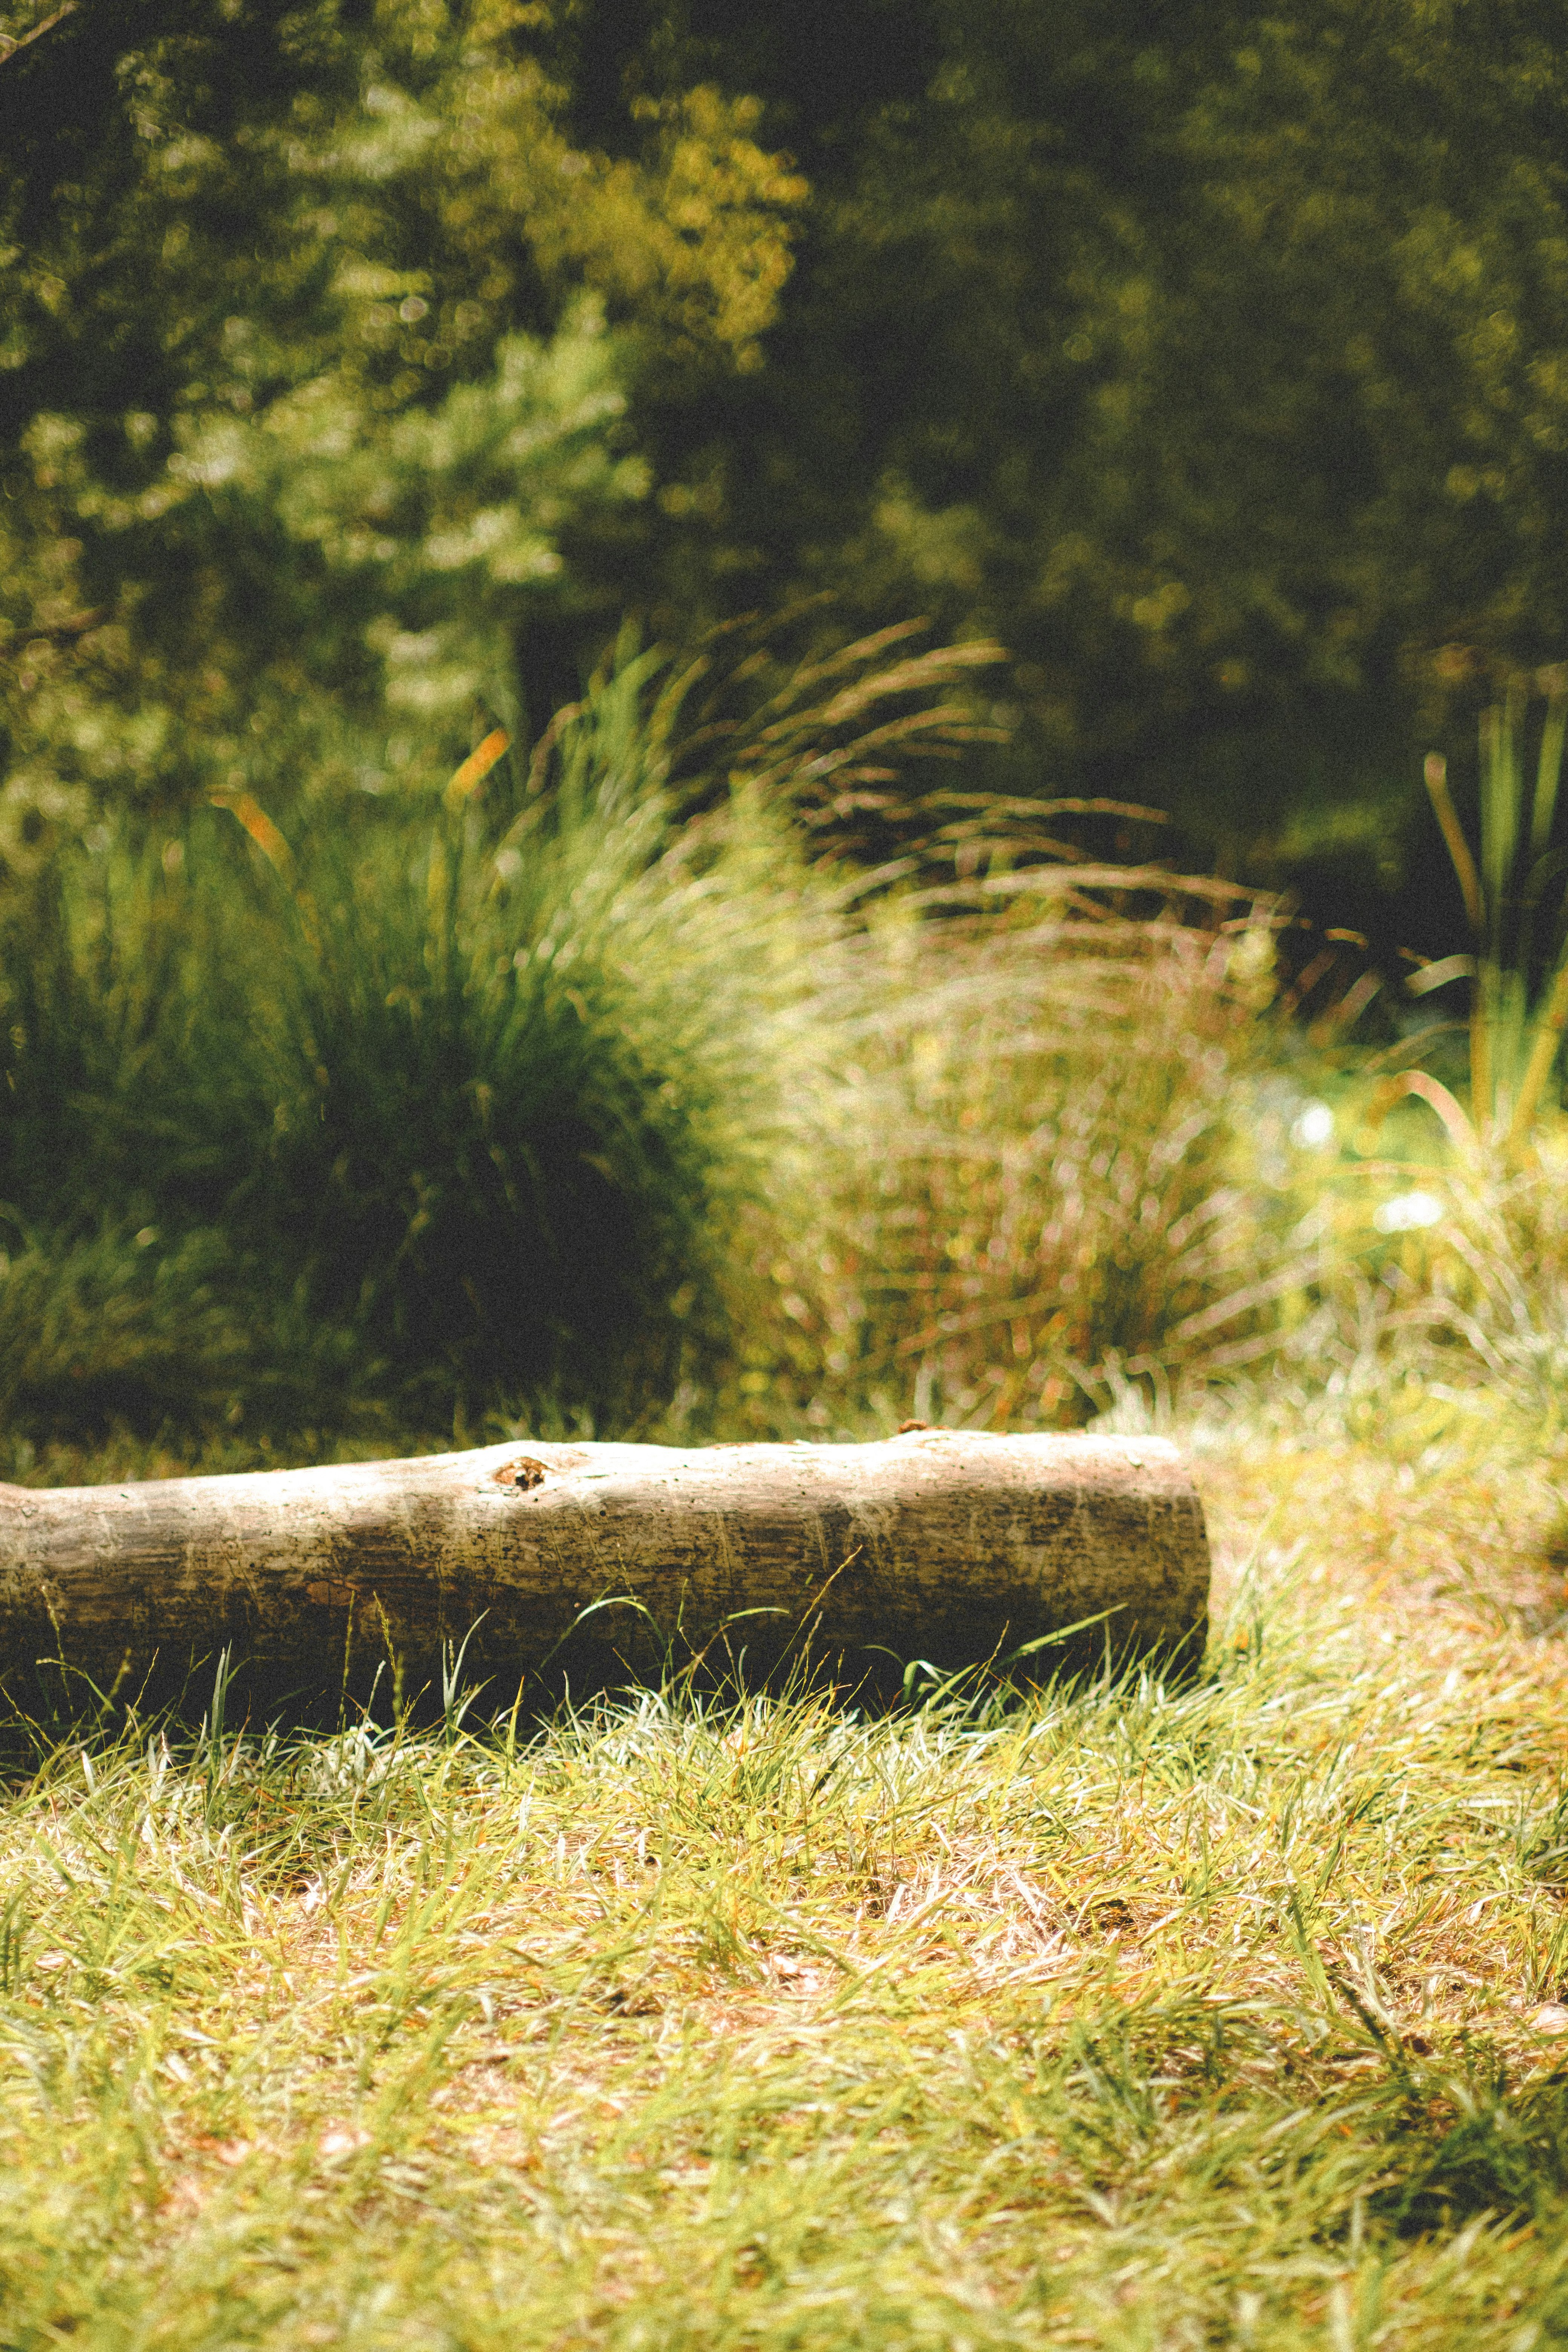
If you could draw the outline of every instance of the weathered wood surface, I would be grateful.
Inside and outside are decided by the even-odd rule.
[[[703,1653],[710,1668],[758,1674],[806,1655],[847,1682],[896,1683],[908,1659],[946,1669],[998,1659],[1104,1612],[1093,1644],[1202,1656],[1210,1564],[1201,1507],[1173,1447],[1161,1440],[995,1435],[922,1429],[868,1445],[737,1445],[683,1450],[634,1444],[524,1443],[395,1462],[73,1489],[0,1488],[0,1672],[6,1681],[58,1658],[103,1688],[167,1696],[197,1661],[229,1648],[253,1703],[364,1693],[391,1659],[407,1694],[439,1678],[444,1649],[468,1637],[464,1675],[488,1685],[487,1705],[510,1704],[520,1681],[579,1690],[645,1676]]]

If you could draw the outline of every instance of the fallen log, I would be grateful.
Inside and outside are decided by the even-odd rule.
[[[989,1434],[930,1429],[865,1445],[743,1444],[682,1450],[637,1444],[520,1443],[403,1461],[69,1489],[0,1488],[0,1675],[84,1676],[78,1688],[163,1701],[178,1696],[197,1663],[227,1651],[251,1710],[438,1689],[461,1644],[463,1681],[487,1686],[486,1708],[655,1676],[683,1667],[750,1680],[809,1664],[844,1686],[895,1688],[913,1659],[942,1672],[988,1664],[1037,1678],[1074,1654],[1160,1651],[1202,1656],[1210,1567],[1201,1507],[1173,1447],[1163,1440]],[[1058,1646],[1077,1627],[1078,1653]]]

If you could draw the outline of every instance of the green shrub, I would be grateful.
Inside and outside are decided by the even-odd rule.
[[[0,1302],[0,1350],[14,1333],[1,1383],[14,1427],[49,1429],[106,1413],[146,1420],[262,1407],[273,1425],[342,1423],[358,1401],[391,1400],[406,1431],[547,1402],[624,1425],[690,1379],[711,1376],[728,1344],[728,1244],[742,1197],[767,1179],[789,1001],[808,984],[807,932],[826,933],[783,827],[742,796],[699,824],[678,825],[647,662],[625,664],[565,730],[544,788],[493,806],[376,807],[286,847],[254,813],[270,863],[225,812],[204,812],[180,836],[136,854],[117,841],[65,852],[0,934],[5,1006],[0,1191],[12,1232],[11,1310]]]

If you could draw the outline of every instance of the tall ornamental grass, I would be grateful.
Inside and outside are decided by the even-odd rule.
[[[487,751],[438,798],[296,803],[279,823],[237,788],[161,839],[101,833],[60,853],[0,918],[1,1407],[16,1468],[39,1445],[100,1446],[110,1432],[217,1459],[432,1441],[520,1422],[672,1433],[878,1427],[915,1409],[974,1420],[1082,1418],[1106,1361],[1155,1372],[1250,1326],[1245,1305],[1212,1321],[1216,1292],[1245,1283],[1253,1231],[1235,1184],[1237,1075],[1258,1055],[1258,998],[1240,969],[1262,938],[1149,870],[1088,869],[1029,813],[889,785],[894,758],[961,748],[970,722],[944,693],[966,664],[910,654],[900,636],[798,672],[752,711],[630,649],[552,730],[525,772]],[[897,854],[870,868],[855,830],[868,809]]]
[[[1311,1278],[1298,1238],[1299,1206],[1256,1181],[1247,1132],[1251,1089],[1269,1045],[1257,985],[1270,951],[1266,926],[1226,915],[1223,892],[1181,918],[1172,881],[1144,914],[1065,888],[1075,869],[1042,866],[1005,874],[1006,897],[965,889],[938,910],[891,907],[847,947],[841,961],[846,1045],[834,1151],[822,1171],[827,1208],[781,1264],[783,1328],[799,1333],[791,1357],[808,1419],[824,1420],[833,1401],[880,1399],[884,1413],[1013,1427],[1079,1423],[1128,1378],[1166,1393],[1187,1370],[1214,1374],[1271,1346],[1283,1265],[1294,1288]]]
[[[521,1403],[625,1424],[714,1367],[729,1343],[729,1242],[742,1203],[770,1181],[794,1015],[834,918],[801,885],[788,833],[756,805],[677,824],[645,667],[627,667],[575,718],[539,789],[394,811],[374,806],[288,841],[257,809],[205,812],[161,844],[100,840],[65,854],[0,930],[5,1011],[0,1175],[10,1262],[0,1289],[0,1385],[13,1433],[229,1424],[286,1433],[436,1433]]]
[[[525,772],[489,748],[437,795],[264,811],[237,790],[159,839],[105,833],[60,852],[0,915],[0,1429],[11,1474],[47,1476],[460,1442],[523,1426],[674,1437],[877,1433],[905,1418],[1045,1428],[1281,1374],[1289,1390],[1366,1393],[1395,1362],[1431,1384],[1506,1376],[1550,1401],[1567,1354],[1568,1253],[1544,1163],[1502,1181],[1391,1159],[1372,1079],[1318,1068],[1275,1009],[1277,908],[1150,865],[1094,863],[1083,829],[1136,810],[891,789],[885,772],[896,730],[934,750],[963,743],[962,711],[929,700],[943,672],[898,658],[875,688],[876,640],[852,663],[773,695],[746,729],[649,656],[629,652],[552,730]],[[1314,1085],[1343,1095],[1338,1143],[1308,1142],[1299,1115]],[[868,864],[868,801],[888,858]]]

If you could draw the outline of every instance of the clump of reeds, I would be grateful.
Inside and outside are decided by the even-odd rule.
[[[1467,978],[1470,982],[1468,1122],[1474,1140],[1516,1161],[1527,1146],[1539,1112],[1556,1108],[1555,1071],[1568,1014],[1568,900],[1563,892],[1563,858],[1553,838],[1568,722],[1568,667],[1557,664],[1533,674],[1488,664],[1470,649],[1450,646],[1439,659],[1439,671],[1455,682],[1480,675],[1486,689],[1479,717],[1478,856],[1451,797],[1446,755],[1431,752],[1425,761],[1425,781],[1462,893],[1474,953],[1446,958],[1417,974],[1410,985],[1420,994]],[[1538,691],[1542,706],[1538,723],[1531,724],[1531,706]],[[1439,1105],[1450,1126],[1457,1124],[1458,1106]]]
[[[1070,833],[1076,820],[1156,823],[1150,810],[1080,800],[1022,803],[939,792],[905,805],[906,847],[919,887],[872,906],[827,976],[846,1046],[834,1086],[819,1087],[818,1216],[795,1236],[766,1236],[782,1346],[752,1333],[751,1400],[731,1407],[761,1423],[784,1391],[817,1426],[870,1412],[1002,1425],[1066,1426],[1103,1407],[1130,1380],[1166,1404],[1183,1381],[1226,1376],[1274,1348],[1292,1305],[1321,1276],[1321,1234],[1300,1231],[1305,1199],[1260,1168],[1252,1141],[1255,1087],[1281,1045],[1274,1007],[1276,908],[1244,890],[1142,863],[1096,860]]]
[[[0,920],[5,1020],[0,1174],[10,1267],[0,1278],[0,1387],[14,1445],[134,1431],[300,1447],[476,1429],[497,1413],[626,1429],[665,1415],[695,1431],[737,1411],[750,1426],[863,1417],[914,1393],[966,1417],[1069,1417],[1088,1408],[1073,1368],[1111,1354],[1163,1364],[1167,1338],[1205,1307],[1241,1246],[1226,1172],[1226,1085],[1247,1015],[1228,978],[1236,942],[1164,914],[1111,916],[1089,873],[1035,921],[1011,912],[1008,877],[1037,890],[1066,847],[997,805],[894,790],[900,759],[962,751],[974,726],[950,690],[991,647],[915,654],[895,631],[758,688],[624,649],[579,705],[559,716],[524,772],[492,748],[460,770],[442,799],[264,812],[242,789],[158,840],[103,833],[59,854]],[[858,827],[873,817],[899,855],[868,870]]]

